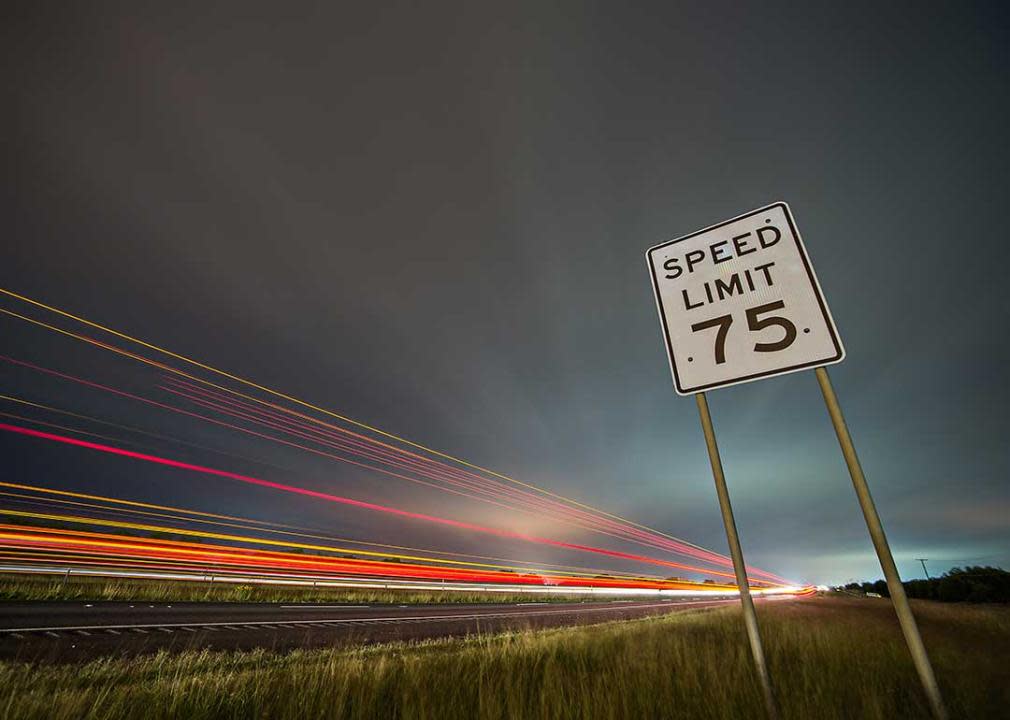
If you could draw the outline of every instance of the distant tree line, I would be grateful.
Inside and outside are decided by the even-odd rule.
[[[907,581],[903,583],[907,595],[912,598],[935,600],[944,602],[1005,603],[1010,603],[1010,572],[996,567],[971,566],[963,568],[953,568],[948,572],[936,578]],[[860,590],[867,593],[876,593],[885,597],[890,597],[885,580],[877,580],[876,582],[850,583],[844,587],[848,590]]]

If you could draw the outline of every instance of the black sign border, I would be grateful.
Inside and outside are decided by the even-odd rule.
[[[790,373],[802,370],[841,362],[845,357],[845,351],[837,332],[833,319],[827,307],[818,281],[814,273],[788,204],[783,201],[779,201],[694,232],[649,248],[646,252],[646,260],[648,264],[656,301],[677,393],[683,396],[693,395],[708,390]],[[776,207],[782,208],[825,321],[836,351],[833,357],[746,376],[721,381],[690,389],[682,389],[659,286],[659,282],[652,256],[654,252],[697,236],[767,211]]]

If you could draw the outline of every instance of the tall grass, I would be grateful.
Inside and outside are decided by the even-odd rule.
[[[183,602],[324,602],[423,604],[430,603],[457,603],[564,602],[594,600],[593,595],[579,595],[438,590],[389,590],[381,588],[340,588],[216,583],[197,581],[124,580],[87,577],[0,575],[0,601],[51,601],[55,600]]]
[[[65,720],[129,718],[174,719],[261,718],[492,719],[496,720],[666,718],[731,719],[762,716],[760,701],[738,610],[726,609],[584,628],[522,632],[460,640],[278,654],[202,652],[95,661],[82,666],[0,664],[0,718]],[[819,599],[761,606],[760,615],[771,668],[785,719],[928,718],[928,711],[888,604],[862,600]],[[1007,717],[1010,658],[1010,623],[1006,610],[916,607],[942,686],[955,717],[990,718]]]

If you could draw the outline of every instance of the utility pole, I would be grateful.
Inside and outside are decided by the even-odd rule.
[[[916,560],[920,562],[922,565],[925,576],[927,580],[930,580],[931,578],[929,574],[925,563],[929,559],[923,558],[917,558]]]

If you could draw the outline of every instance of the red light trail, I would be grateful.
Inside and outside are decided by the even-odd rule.
[[[202,512],[184,508],[132,501],[97,495],[58,490],[23,484],[0,482],[0,487],[22,490],[37,494],[0,492],[0,495],[14,498],[21,504],[48,506],[56,504],[99,510],[103,513],[136,515],[278,535],[299,539],[285,544],[290,546],[303,540],[334,542],[382,549],[382,552],[331,546],[326,547],[334,552],[350,552],[379,557],[429,561],[436,560],[452,564],[526,570],[525,565],[563,569],[573,574],[597,574],[609,572],[604,570],[486,556],[348,539],[319,534],[316,530],[234,516]],[[470,559],[466,561],[398,554],[390,551],[408,551],[412,553]],[[98,501],[90,504],[60,498],[70,497]],[[0,514],[14,514],[8,510],[0,509]],[[481,563],[474,560],[494,561],[495,564]],[[623,577],[618,573],[608,573],[615,577]],[[150,512],[156,510],[166,512]]]
[[[561,574],[523,573],[495,570],[473,570],[447,566],[329,557],[170,540],[158,540],[76,530],[44,529],[0,523],[0,541],[5,547],[21,549],[23,558],[25,552],[40,551],[62,558],[79,558],[81,562],[96,562],[124,568],[137,561],[162,567],[192,572],[263,571],[282,571],[302,574],[319,573],[388,578],[399,578],[479,583],[503,583],[507,584],[652,589],[697,589],[697,583],[657,580],[582,576]],[[705,586],[709,589],[734,589],[730,584]]]
[[[732,563],[722,556],[609,520],[528,492],[432,461],[421,456],[340,428],[331,431],[310,425],[194,385],[168,377],[168,382],[178,388],[162,387],[167,391],[189,400],[200,407],[276,430],[332,448],[356,453],[391,466],[416,472],[431,479],[476,492],[520,503],[526,507],[506,506],[512,509],[556,516],[564,522],[586,529],[651,547],[669,551],[727,567]],[[784,579],[751,568],[752,573],[779,581]],[[501,502],[478,497],[482,501],[501,506]],[[377,451],[373,445],[382,446]]]
[[[155,407],[197,419],[316,455],[378,472],[405,481],[427,485],[459,495],[474,497],[470,493],[434,485],[429,482],[361,462],[203,415],[91,381],[10,357],[0,356],[4,360],[13,364]],[[608,529],[590,526],[591,530],[659,549],[681,554],[725,567],[732,564],[728,559],[707,551],[699,552],[692,546],[669,542],[662,538],[657,542],[648,538],[643,541],[636,529],[629,536],[615,533]],[[652,559],[642,560],[643,556],[542,539],[534,541],[566,548],[594,552],[599,551],[612,557],[666,565],[670,567],[704,573],[719,577],[735,577],[730,573],[699,568],[689,565]],[[786,580],[767,572],[749,568],[755,582],[766,582],[789,584]],[[240,420],[256,420],[254,416],[247,413],[236,413],[224,408],[217,411]],[[495,500],[476,498],[512,510],[524,510]],[[313,436],[300,432],[287,432],[294,437],[319,441]],[[195,404],[214,410],[219,406],[197,400]],[[268,427],[273,426],[281,430],[285,427],[276,423],[259,423]],[[509,535],[496,531],[491,531],[506,537],[524,538],[516,534]],[[572,522],[582,528],[587,525],[577,522]],[[131,452],[117,448],[122,453]],[[267,484],[267,480],[255,484]],[[365,440],[365,436],[356,436]]]
[[[734,578],[733,574],[644,556],[523,534],[386,506],[277,482],[137,452],[8,424],[0,422],[0,430],[143,461],[164,466],[221,477],[355,507],[456,528],[567,549],[599,554],[611,557],[691,571],[721,577]]]
[[[431,448],[269,388],[48,305],[0,288],[0,294],[141,348],[138,352],[1,307],[0,313],[165,373],[156,386],[166,395],[158,400],[19,359],[0,356],[6,362],[55,378],[290,449],[499,508],[690,559],[692,564],[573,542],[368,501],[176,459],[157,449],[150,454],[120,447],[124,440],[2,412],[1,416],[77,434],[91,435],[91,441],[3,422],[0,431],[189,472],[210,475],[396,518],[649,565],[671,568],[733,580],[730,558],[623,518]],[[0,396],[4,400],[158,439],[269,465],[258,460],[140,429],[8,396]],[[102,515],[111,512],[156,515],[172,521],[230,525],[211,513],[195,513],[188,517],[63,500],[50,500]],[[443,560],[441,565],[419,565],[417,578],[440,571],[442,579],[457,579],[468,572],[472,582],[501,582],[492,566],[478,571],[449,567],[453,563],[475,566],[482,563]],[[789,581],[759,568],[748,568],[750,582],[769,585],[793,585]],[[257,527],[229,524],[233,527],[295,536],[301,533],[278,530],[285,525],[249,519]],[[288,558],[270,572],[293,569],[302,561],[332,566],[328,559]],[[167,557],[110,557],[109,562],[167,562]],[[14,503],[38,503],[45,499],[0,491]],[[143,353],[155,353],[194,369],[187,372]],[[115,526],[140,528],[140,524],[79,518],[71,522],[107,522]],[[462,553],[426,550],[443,556],[476,557]],[[61,543],[83,543],[81,538],[50,543],[54,553]],[[572,568],[569,577],[577,578],[593,571]],[[617,583],[640,582],[636,578],[611,576]],[[104,503],[132,502],[91,495]],[[217,383],[198,376],[196,372],[216,375]],[[72,552],[85,563],[83,545]],[[404,547],[350,540],[374,547]],[[175,509],[143,503],[133,503],[139,507]],[[142,553],[162,552],[147,544]],[[226,385],[232,383],[243,385],[244,393]],[[105,550],[87,562],[101,562]],[[426,563],[439,561],[433,558],[416,557]],[[262,562],[261,550],[255,550],[257,562]],[[239,542],[260,542],[245,536]],[[271,396],[270,400],[255,396],[260,393]],[[12,552],[32,551],[26,546]],[[0,538],[0,553],[7,543]],[[326,421],[307,412],[327,416]],[[514,580],[513,571],[503,572]],[[355,427],[354,431],[334,421]],[[398,572],[406,571],[398,561]]]

